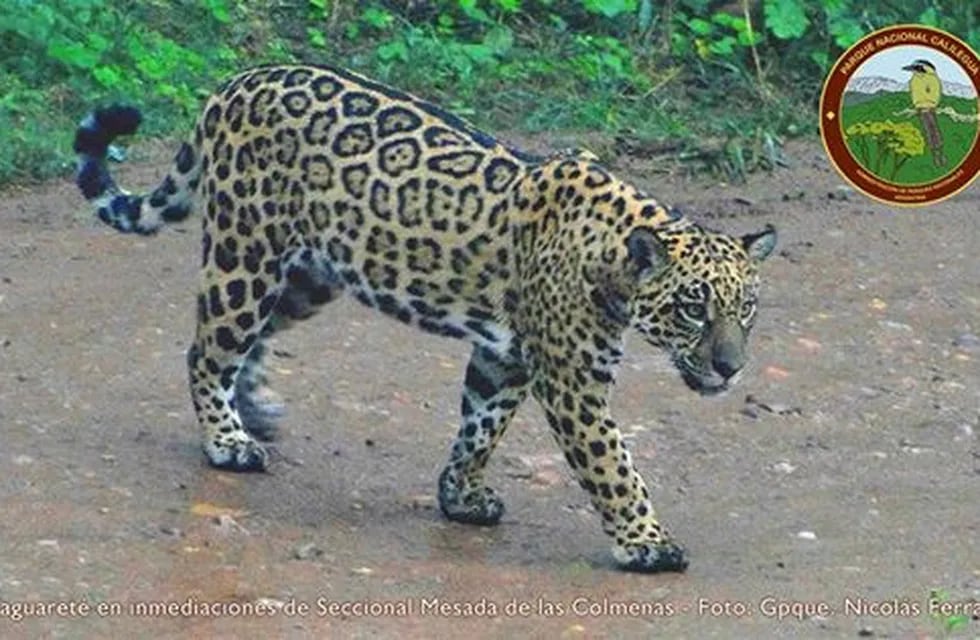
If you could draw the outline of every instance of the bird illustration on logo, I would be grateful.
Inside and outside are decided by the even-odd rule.
[[[909,83],[909,90],[912,106],[918,113],[928,145],[931,151],[934,165],[939,167],[947,165],[947,161],[943,148],[943,140],[939,126],[936,112],[942,96],[942,84],[934,66],[929,60],[919,59],[902,68],[912,73]]]

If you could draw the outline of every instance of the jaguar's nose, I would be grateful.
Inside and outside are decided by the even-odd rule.
[[[727,380],[736,374],[740,369],[740,367],[734,365],[726,359],[720,358],[714,358],[712,361],[712,366],[717,373]]]

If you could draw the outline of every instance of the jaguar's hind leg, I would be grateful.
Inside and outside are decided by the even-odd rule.
[[[283,255],[275,278],[264,278],[237,271],[216,277],[212,270],[205,270],[199,300],[199,316],[196,340],[188,353],[191,393],[204,437],[203,446],[212,466],[240,471],[263,470],[267,464],[267,453],[255,438],[270,435],[268,409],[260,408],[259,393],[264,381],[261,365],[264,338],[293,319],[311,316],[316,307],[337,297],[342,287],[328,263],[311,249],[299,249]]]
[[[274,317],[262,331],[259,339],[248,355],[237,377],[235,388],[236,403],[244,428],[259,440],[270,441],[276,437],[277,421],[284,413],[284,405],[279,395],[269,388],[263,361],[268,350],[263,340],[274,332],[270,329],[275,321]]]
[[[279,285],[257,301],[248,296],[224,295],[220,285],[205,278],[199,301],[199,316],[196,338],[187,355],[191,393],[196,413],[203,432],[203,448],[213,466],[241,471],[264,470],[267,463],[267,453],[245,428],[237,406],[237,380],[251,350],[256,346],[263,326],[269,319],[279,295]],[[225,286],[237,288],[234,281]]]
[[[255,345],[249,353],[237,378],[235,391],[237,407],[245,429],[259,440],[269,441],[275,438],[278,420],[284,413],[284,405],[280,396],[270,389],[263,362],[268,350],[266,342],[273,334],[291,326],[295,320],[302,320],[314,314],[320,306],[337,298],[342,291],[342,284],[328,265],[317,258],[313,250],[303,250],[287,262],[285,289],[280,298],[272,317],[263,328]]]

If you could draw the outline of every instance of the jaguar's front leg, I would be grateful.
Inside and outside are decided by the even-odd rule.
[[[535,381],[532,392],[545,409],[554,437],[561,447],[582,488],[589,492],[592,503],[601,515],[604,531],[616,539],[612,552],[617,563],[626,570],[645,572],[684,571],[688,564],[683,548],[672,541],[666,529],[657,519],[645,482],[634,467],[629,451],[625,448],[621,433],[610,415],[607,398],[609,383],[596,383],[590,370],[564,380],[543,377]]]
[[[500,354],[481,346],[475,346],[466,370],[461,408],[462,422],[448,461],[440,476],[438,484],[438,499],[442,511],[449,519],[470,524],[495,525],[504,514],[504,503],[492,488],[485,485],[483,475],[489,456],[504,433],[516,409],[526,397],[529,378],[522,363],[512,355]]]

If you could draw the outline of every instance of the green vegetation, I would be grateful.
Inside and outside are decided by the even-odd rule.
[[[904,93],[884,93],[873,98],[856,104],[846,104],[840,117],[848,147],[855,158],[872,173],[888,180],[908,185],[929,183],[947,174],[964,159],[971,148],[977,135],[977,101],[945,95],[942,100],[943,109],[951,110],[960,116],[973,116],[960,122],[939,110],[937,117],[947,164],[938,168],[931,154],[927,152],[919,116],[910,110],[909,95]]]
[[[971,620],[970,616],[964,613],[943,613],[941,605],[956,602],[951,599],[948,591],[941,588],[932,588],[929,594],[929,602],[938,609],[931,616],[940,628],[942,633],[942,637],[949,637],[959,629],[964,628],[969,625]]]
[[[66,173],[72,168],[71,139],[77,120],[95,104],[123,100],[139,104],[146,116],[144,132],[161,136],[186,131],[203,98],[228,74],[257,63],[294,59],[346,66],[421,94],[490,129],[586,132],[601,156],[629,148],[663,149],[680,158],[699,159],[734,174],[777,163],[779,142],[786,136],[815,133],[815,107],[825,72],[841,50],[870,30],[898,22],[922,22],[948,29],[980,48],[980,23],[972,0],[914,0],[903,3],[849,0],[510,0],[291,0],[260,3],[226,0],[7,0],[0,15],[0,178],[0,184]]]

